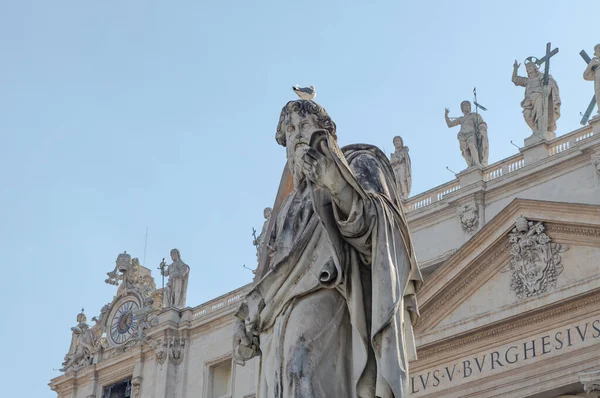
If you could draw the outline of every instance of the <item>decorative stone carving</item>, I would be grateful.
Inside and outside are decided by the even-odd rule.
[[[472,233],[476,231],[479,225],[479,209],[477,203],[470,203],[462,206],[458,208],[458,216],[461,223],[462,228],[468,233]]]
[[[168,355],[167,352],[168,348],[168,344],[166,340],[162,339],[157,339],[151,341],[150,345],[153,350],[155,354],[156,360],[160,365],[164,364],[165,360],[166,360]]]
[[[583,372],[579,374],[579,380],[583,384],[584,390],[587,394],[595,392],[600,392],[600,370],[595,370],[593,371]]]
[[[521,216],[516,219],[515,227],[509,234],[509,241],[511,245],[510,251],[512,258],[509,264],[502,272],[511,272],[510,290],[514,291],[518,299],[529,298],[545,293],[549,287],[555,288],[557,281],[557,277],[563,272],[561,253],[567,250],[567,246],[552,242],[549,236],[544,232],[545,228],[542,222],[532,222]]]
[[[594,56],[591,60],[587,65],[585,70],[583,74],[583,78],[588,81],[594,81],[594,89],[595,97],[597,108],[597,113],[596,117],[600,117],[600,44],[597,44],[594,48]]]
[[[183,352],[185,345],[185,340],[181,337],[173,337],[170,342],[169,359],[172,364],[178,365],[182,363],[183,359]]]
[[[450,119],[449,114],[450,110],[446,107],[445,112],[445,120],[449,128],[460,125],[461,127],[457,137],[459,141],[462,154],[467,164],[467,167],[480,167],[487,166],[488,162],[489,145],[488,140],[487,125],[480,114],[471,112],[471,104],[468,100],[461,103],[461,109],[463,116]]]
[[[188,265],[184,263],[181,259],[180,253],[178,249],[172,249],[170,255],[173,262],[169,265],[165,264],[164,259],[160,266],[161,272],[163,276],[170,276],[165,291],[165,306],[173,306],[177,308],[184,308],[186,303],[187,289],[190,269]]]
[[[137,336],[134,338],[140,342],[146,341],[145,330],[150,328],[158,324],[159,320],[157,315],[159,311],[153,307],[154,299],[150,297],[144,299],[144,306],[132,311],[134,316],[137,321]]]
[[[422,279],[411,248],[410,236],[398,196],[390,194],[396,185],[394,172],[386,155],[374,146],[359,144],[338,148],[335,124],[324,109],[313,101],[289,101],[282,110],[276,134],[276,141],[286,148],[287,163],[294,189],[286,196],[272,222],[274,232],[268,238],[273,251],[269,268],[261,274],[236,313],[233,356],[236,363],[243,364],[252,357],[260,354],[258,398],[313,396],[312,391],[318,391],[318,396],[337,397],[374,396],[401,398],[408,397],[408,363],[416,354],[412,326],[417,318],[416,288]]]
[[[156,288],[154,281],[147,270],[141,266],[137,258],[132,258],[126,251],[118,255],[116,262],[115,268],[111,271],[107,273],[108,278],[104,281],[108,284],[119,286],[117,295],[123,295],[127,289],[136,290],[144,297],[148,297]]]
[[[132,392],[132,397],[130,398],[141,398],[141,385],[142,377],[140,376],[136,376],[138,377],[133,377],[131,382]]]
[[[72,334],[72,341],[68,352],[65,356],[62,369],[59,370],[63,372],[72,371],[77,371],[93,363],[94,355],[94,348],[96,344],[94,333],[86,323],[87,320],[83,310],[77,317],[78,325],[71,328]]]
[[[527,73],[527,77],[518,76],[518,71],[520,64],[515,60],[513,67],[512,81],[515,86],[525,87],[524,99],[521,103],[524,119],[534,134],[543,139],[551,139],[555,137],[556,123],[560,116],[561,99],[560,98],[558,85],[552,76],[548,74],[548,83],[546,92],[544,92],[543,83],[544,74],[539,72],[538,66],[536,64],[537,58],[533,57],[528,57],[525,61],[525,66]],[[546,105],[547,107],[547,113],[544,119],[544,116]],[[545,103],[547,99],[547,106]]]
[[[396,136],[393,140],[395,150],[390,157],[390,161],[395,175],[399,193],[402,199],[407,199],[410,194],[412,184],[411,161],[408,147],[403,145],[403,140],[400,136]]]
[[[263,212],[264,219],[265,219],[260,235],[254,239],[253,244],[256,247],[258,264],[262,263],[261,262],[261,252],[264,250],[262,249],[265,239],[265,237],[268,226],[272,212],[272,208],[266,207]]]

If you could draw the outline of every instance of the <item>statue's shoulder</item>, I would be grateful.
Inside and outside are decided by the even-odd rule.
[[[348,163],[351,167],[355,164],[359,163],[368,164],[367,168],[377,168],[393,175],[393,170],[390,161],[381,149],[373,145],[365,144],[352,144],[343,147],[342,151]]]

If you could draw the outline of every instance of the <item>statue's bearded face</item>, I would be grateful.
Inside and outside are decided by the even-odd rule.
[[[303,157],[309,148],[310,140],[315,131],[321,130],[317,125],[316,120],[316,116],[312,114],[308,114],[302,116],[296,112],[292,112],[286,116],[283,127],[286,134],[286,150],[288,166],[293,176],[295,187],[305,178],[302,168],[303,162]]]
[[[529,77],[534,76],[535,76],[538,74],[538,70],[535,64],[533,63],[528,63],[526,66],[526,70]]]
[[[464,114],[467,114],[471,112],[471,104],[468,102],[465,102],[461,103],[461,109]]]

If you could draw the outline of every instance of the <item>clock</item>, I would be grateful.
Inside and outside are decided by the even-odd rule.
[[[132,312],[140,308],[136,301],[126,301],[120,305],[114,313],[110,323],[110,332],[109,334],[110,338],[114,344],[119,345],[128,341],[136,332],[138,321]]]

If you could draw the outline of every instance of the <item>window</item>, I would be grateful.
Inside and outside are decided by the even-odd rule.
[[[208,398],[227,398],[231,397],[232,362],[230,358],[228,360],[215,364],[209,367]]]
[[[118,383],[104,387],[103,390],[102,398],[131,398],[131,379],[127,379]]]

